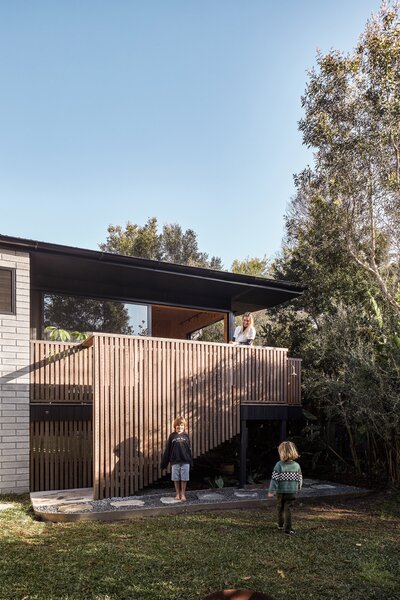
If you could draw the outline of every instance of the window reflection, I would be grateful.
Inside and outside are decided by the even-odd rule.
[[[44,294],[44,328],[50,326],[69,331],[109,333],[129,335],[149,335],[147,305],[142,305],[130,303],[123,303],[114,301],[61,295],[57,294]]]

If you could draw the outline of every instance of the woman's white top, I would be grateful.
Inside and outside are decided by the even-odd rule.
[[[241,326],[236,327],[233,338],[237,343],[242,344],[247,344],[249,340],[250,341],[254,341],[256,335],[256,331],[253,325],[250,325],[243,331]]]

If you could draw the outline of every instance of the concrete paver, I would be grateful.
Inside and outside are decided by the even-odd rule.
[[[81,519],[113,520],[169,514],[193,512],[201,510],[229,510],[237,508],[272,507],[275,503],[266,497],[268,484],[262,485],[248,486],[244,489],[232,488],[221,488],[217,490],[187,490],[187,501],[180,501],[175,499],[174,491],[158,490],[148,490],[142,495],[138,495],[125,498],[113,498],[101,500],[93,500],[93,492],[92,488],[31,493],[31,499],[34,511],[39,518],[50,521],[61,521]],[[305,478],[302,491],[298,495],[299,502],[304,502],[335,497],[351,497],[365,495],[371,492],[367,489]]]

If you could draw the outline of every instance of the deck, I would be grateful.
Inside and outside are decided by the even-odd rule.
[[[130,496],[161,477],[160,461],[163,446],[170,431],[173,418],[180,413],[187,418],[195,458],[237,435],[240,431],[240,409],[242,405],[297,406],[301,405],[301,360],[288,357],[286,348],[238,347],[233,345],[181,340],[101,334],[95,334],[82,344],[31,341],[31,491],[88,487],[93,486],[95,498]]]

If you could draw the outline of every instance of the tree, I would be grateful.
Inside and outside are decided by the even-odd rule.
[[[302,99],[305,115],[300,124],[305,144],[314,149],[315,163],[314,173],[304,172],[299,179],[307,178],[322,201],[330,206],[340,224],[345,251],[349,259],[361,267],[379,287],[384,298],[400,316],[399,282],[400,278],[400,34],[398,7],[383,4],[379,15],[369,21],[354,52],[348,55],[333,50],[324,56],[318,55],[318,69],[311,71],[306,93]]]
[[[129,222],[125,227],[109,225],[107,241],[99,245],[103,251],[183,264],[207,268],[222,269],[221,259],[217,257],[208,258],[208,254],[199,251],[196,233],[190,229],[183,231],[179,224],[165,224],[159,234],[157,218],[150,218],[143,226]],[[129,313],[123,304],[116,302],[86,298],[75,298],[58,295],[50,295],[45,298],[44,314],[45,318],[45,325],[68,331],[100,331],[112,333],[130,334],[134,333],[129,323]],[[216,330],[215,335],[220,335],[220,325]],[[143,326],[142,334],[147,331]]]
[[[100,244],[100,248],[104,251],[132,256],[142,257],[157,260],[207,268],[218,269],[222,268],[221,258],[215,257],[209,258],[208,254],[199,251],[197,238],[197,234],[191,229],[183,230],[179,224],[165,224],[160,234],[158,230],[157,217],[151,217],[143,227],[129,222],[125,227],[109,225],[108,230],[108,237],[106,243]]]
[[[154,217],[148,219],[144,226],[128,222],[124,230],[121,225],[109,225],[107,241],[99,245],[100,249],[106,252],[131,256],[143,257],[155,260],[162,260],[163,253],[161,236],[158,232],[158,226],[157,219]]]
[[[231,267],[231,271],[234,273],[239,273],[247,275],[266,278],[270,276],[270,264],[266,256],[262,258],[258,258],[256,257],[252,258],[248,257],[243,260],[234,260]]]
[[[332,421],[345,432],[353,466],[361,472],[376,464],[382,475],[394,482],[399,482],[400,443],[398,413],[400,402],[399,376],[400,372],[399,220],[400,210],[399,144],[400,140],[400,30],[397,8],[385,6],[368,24],[355,51],[349,57],[335,51],[317,57],[318,68],[312,71],[303,101],[305,115],[300,124],[305,143],[314,149],[315,165],[295,176],[296,192],[286,216],[286,236],[281,255],[271,266],[276,279],[297,281],[307,286],[305,293],[291,304],[268,311],[270,319],[263,331],[265,343],[280,342],[303,359],[303,387],[305,406],[319,416],[323,425]],[[327,429],[324,434],[327,448],[332,440]]]
[[[129,335],[133,333],[130,325],[128,312],[123,304],[116,302],[56,295],[45,296],[44,311],[44,326],[50,326],[69,331],[92,332],[103,332],[125,334]]]
[[[399,433],[400,421],[400,397],[398,383],[400,379],[400,349],[392,335],[390,324],[376,319],[375,311],[353,306],[351,307],[340,306],[336,315],[324,318],[317,340],[318,351],[314,357],[313,368],[308,371],[308,388],[314,399],[324,410],[329,419],[337,419],[345,429],[349,442],[349,446],[353,463],[358,471],[380,470],[380,477],[386,472],[389,479],[394,483],[400,481],[400,437]]]

